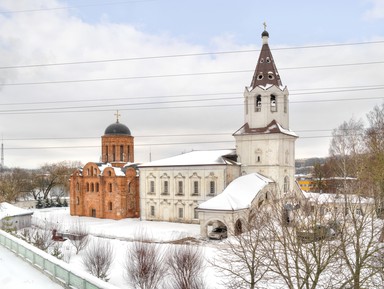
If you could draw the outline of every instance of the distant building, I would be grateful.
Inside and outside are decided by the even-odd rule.
[[[102,162],[88,162],[83,168],[79,169],[72,174],[70,178],[70,211],[71,215],[113,219],[132,218],[140,217],[139,192],[139,179],[136,164],[134,164],[134,139],[128,127],[118,122],[118,117],[116,122],[107,127],[102,138]]]
[[[353,185],[357,178],[351,177],[345,177],[347,178],[339,177],[330,177],[319,179],[320,178],[315,178],[311,175],[296,175],[296,180],[302,191],[309,192],[315,192],[333,194],[347,193],[344,191],[349,185]]]
[[[31,221],[33,213],[32,211],[20,208],[12,205],[6,202],[2,202],[1,204],[0,202],[0,228],[3,228],[6,224],[6,226],[10,226],[15,229],[18,230],[31,226]]]

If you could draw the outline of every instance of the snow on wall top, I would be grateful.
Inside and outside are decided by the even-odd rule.
[[[345,195],[343,194],[335,194],[321,193],[317,193],[307,192],[303,191],[304,196],[310,201],[318,203],[318,204],[335,203],[343,204],[347,199],[347,201],[352,203],[353,204],[371,204],[375,203],[373,198],[364,197],[352,194]]]
[[[6,217],[18,216],[25,215],[32,215],[33,213],[33,212],[28,210],[17,207],[10,204],[6,202],[2,202],[1,204],[0,202],[0,220]]]
[[[252,202],[260,191],[269,183],[272,183],[273,181],[257,173],[253,173],[251,174],[245,175],[238,178],[231,182],[223,192],[215,197],[210,199],[203,203],[198,206],[198,209],[203,210],[212,210],[229,211],[245,209],[250,207]]]
[[[174,166],[186,166],[203,165],[238,164],[224,157],[227,156],[232,156],[236,155],[236,149],[228,149],[226,150],[218,150],[198,151],[194,151],[187,153],[168,158],[146,163],[139,165],[139,167],[151,167]]]

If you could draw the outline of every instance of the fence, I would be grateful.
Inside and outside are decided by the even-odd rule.
[[[118,287],[103,281],[91,275],[84,272],[73,272],[68,264],[60,260],[17,238],[1,230],[0,231],[0,245],[2,245],[32,265],[51,279],[65,288],[78,289],[118,289]]]

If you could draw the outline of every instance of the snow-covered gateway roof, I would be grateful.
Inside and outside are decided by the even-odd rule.
[[[6,217],[20,216],[25,215],[32,215],[33,213],[33,212],[28,210],[17,207],[10,204],[6,202],[2,202],[1,204],[0,202],[0,220]]]
[[[210,210],[227,211],[231,211],[245,209],[249,208],[259,192],[266,186],[270,183],[273,183],[273,181],[257,173],[252,173],[247,175],[242,176],[232,181],[222,193],[210,199],[203,203],[198,206],[198,210]]]
[[[226,150],[216,150],[198,151],[194,151],[187,153],[168,158],[146,163],[139,165],[139,167],[156,167],[179,166],[191,166],[212,165],[216,165],[237,164],[234,160],[236,157],[236,149],[228,149]]]

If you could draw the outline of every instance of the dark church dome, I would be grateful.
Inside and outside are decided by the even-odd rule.
[[[269,37],[269,33],[265,30],[264,30],[261,35],[262,37],[266,37],[264,36]]]
[[[107,135],[131,135],[131,133],[128,127],[125,125],[118,122],[112,124],[107,127],[104,134]]]

